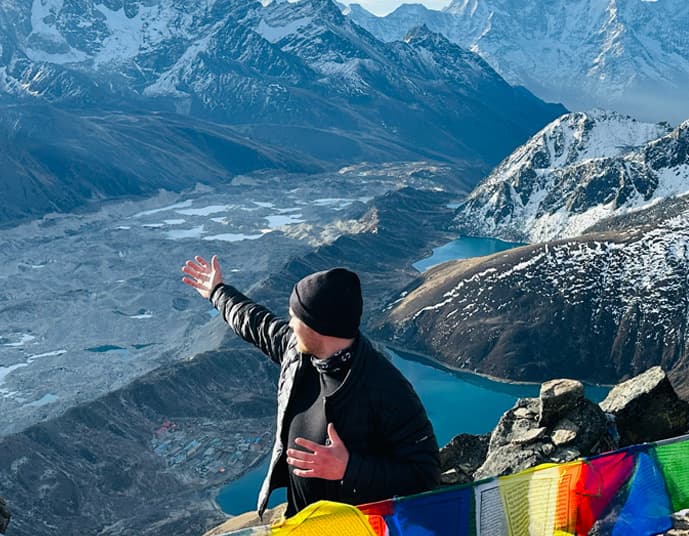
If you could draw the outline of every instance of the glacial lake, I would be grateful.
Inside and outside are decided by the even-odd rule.
[[[439,445],[445,445],[458,433],[482,434],[492,431],[501,415],[513,406],[518,398],[538,396],[540,384],[513,383],[496,381],[468,372],[447,370],[423,358],[390,351],[392,361],[414,386],[424,405],[434,428]],[[461,237],[434,250],[430,256],[415,263],[413,267],[422,272],[438,264],[455,259],[462,259],[488,255],[523,245],[492,239]],[[255,509],[259,489],[268,468],[269,455],[262,462],[239,479],[225,486],[215,499],[225,513],[235,515]],[[609,391],[609,387],[585,386],[585,396],[596,403],[602,401]],[[270,507],[286,501],[286,494],[284,489],[274,491],[269,502]]]
[[[435,248],[430,256],[414,263],[412,266],[420,272],[423,272],[434,266],[450,260],[465,259],[476,257],[484,256],[514,248],[525,244],[506,242],[490,238],[461,237],[442,246]]]

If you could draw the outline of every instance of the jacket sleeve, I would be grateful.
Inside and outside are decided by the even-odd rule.
[[[291,329],[286,321],[277,317],[270,311],[264,307],[255,303],[232,286],[222,284],[217,286],[211,294],[210,301],[223,317],[226,322],[235,332],[239,336],[259,349],[274,361],[280,365],[292,333]]]
[[[355,504],[360,504],[398,496],[403,496],[430,490],[438,486],[440,481],[440,467],[439,450],[432,426],[420,401],[412,388],[408,386],[407,395],[381,401],[376,410],[375,422],[379,427],[383,444],[382,454],[374,455],[364,455],[351,451],[347,468],[342,483],[342,495]]]

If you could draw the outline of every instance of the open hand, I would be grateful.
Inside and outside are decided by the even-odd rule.
[[[319,478],[327,480],[341,480],[344,476],[349,458],[349,453],[335,429],[333,424],[329,423],[327,429],[329,444],[322,445],[303,438],[296,438],[294,443],[305,448],[310,452],[294,449],[287,449],[287,463],[295,468],[292,473],[297,476],[307,478]]]
[[[191,277],[183,277],[182,281],[196,289],[199,294],[206,299],[210,298],[210,294],[215,288],[219,284],[223,282],[222,274],[217,256],[213,255],[210,264],[200,256],[196,256],[194,261],[188,259],[182,269],[182,271]]]

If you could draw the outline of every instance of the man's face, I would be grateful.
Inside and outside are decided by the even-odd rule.
[[[320,340],[318,334],[294,315],[290,309],[290,319],[289,324],[295,334],[297,341],[297,350],[300,352],[314,355],[318,352],[320,345]]]

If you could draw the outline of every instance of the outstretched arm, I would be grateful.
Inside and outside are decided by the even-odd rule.
[[[233,330],[244,340],[253,344],[274,361],[280,363],[289,342],[291,331],[286,321],[278,318],[271,312],[262,306],[255,303],[232,286],[224,284],[221,269],[217,256],[213,255],[210,263],[200,256],[186,262],[182,269],[187,276],[183,277],[182,281],[192,287],[203,297],[210,300]]]

